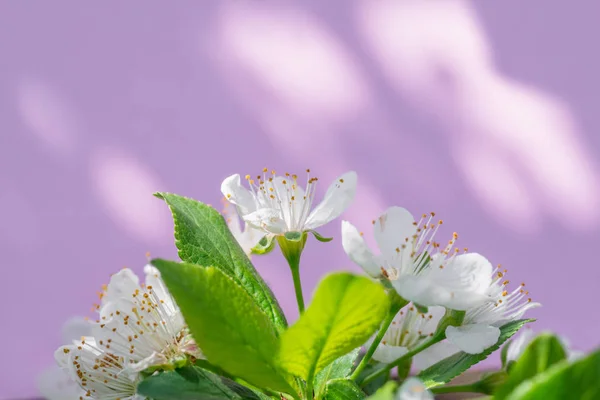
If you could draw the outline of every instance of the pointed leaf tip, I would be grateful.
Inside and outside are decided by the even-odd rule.
[[[315,230],[311,230],[311,232],[318,241],[323,242],[329,242],[333,240],[333,237],[325,237],[320,234],[316,231]]]

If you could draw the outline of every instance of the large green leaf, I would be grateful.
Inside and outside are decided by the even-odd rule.
[[[213,208],[195,200],[169,193],[158,193],[154,194],[165,201],[173,214],[175,230],[175,243],[178,249],[178,254],[183,261],[204,266],[210,266],[217,267],[246,290],[257,303],[262,311],[272,320],[279,332],[288,327],[284,315],[272,292],[257,272],[247,256],[231,233],[223,217]]]
[[[316,375],[314,385],[316,396],[318,399],[326,384],[329,381],[334,379],[345,378],[349,375],[354,365],[355,360],[358,356],[360,348],[356,348],[356,349],[345,355],[336,359]]]
[[[222,381],[220,377],[212,373],[199,368],[189,366],[175,371],[163,372],[146,378],[139,384],[137,390],[138,394],[157,400],[170,400],[174,399],[189,400],[205,399],[208,400],[221,400],[225,399],[234,400],[240,400],[244,399],[253,400],[258,400],[257,395],[244,397],[232,390]]]
[[[295,393],[286,381],[285,376],[274,363],[279,345],[275,330],[272,323],[243,289],[219,269],[212,267],[199,268],[195,265],[162,260],[153,260],[151,264],[158,268],[165,283],[181,309],[186,322],[195,340],[210,363],[214,364],[233,376],[241,378],[254,386],[290,393]]]
[[[334,380],[330,380],[326,385],[323,397],[324,400],[363,400],[366,396],[357,385],[354,381],[347,379],[336,379]]]
[[[568,363],[566,360],[556,364],[544,372],[520,384],[513,392],[508,395],[507,400],[562,400],[566,399],[589,400],[593,400],[600,399],[600,351],[596,351],[588,356],[573,363]]]
[[[463,352],[459,352],[442,360],[428,368],[420,372],[418,376],[427,388],[434,387],[446,383],[450,381],[467,370],[472,366],[487,358],[492,353],[498,349],[523,326],[527,323],[535,320],[531,319],[524,319],[510,322],[500,327],[501,334],[496,344],[488,348],[484,352],[477,354],[470,354]]]
[[[316,374],[337,358],[364,344],[379,326],[386,315],[389,305],[389,301],[382,286],[367,278],[345,273],[336,273],[328,276],[321,282],[316,290],[311,305],[295,324],[282,335],[279,358],[281,366],[290,373],[311,382]]]
[[[541,334],[536,337],[527,347],[523,353],[514,364],[510,370],[508,379],[499,389],[495,394],[495,399],[505,399],[520,383],[537,375],[547,370],[553,365],[566,359],[568,355],[559,338],[551,334]]]

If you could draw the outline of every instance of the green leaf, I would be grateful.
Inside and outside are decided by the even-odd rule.
[[[349,375],[352,370],[355,361],[358,356],[360,348],[356,348],[356,349],[345,355],[336,359],[316,375],[314,385],[316,397],[319,398],[327,382],[334,379],[345,378]]]
[[[390,373],[388,372],[380,375],[365,385],[362,386],[363,391],[368,394],[372,394],[378,391],[385,385],[389,378]],[[378,363],[374,363],[372,359],[371,361],[358,377],[357,381],[360,382],[364,381],[365,378],[387,367],[387,364],[376,362]]]
[[[272,235],[265,235],[251,250],[253,254],[262,255],[268,254],[269,253],[274,249],[275,245],[275,237]]]
[[[472,366],[485,359],[511,337],[523,326],[527,323],[535,320],[533,319],[524,319],[510,322],[500,327],[501,333],[498,342],[481,353],[477,354],[470,354],[463,352],[459,352],[442,360],[421,372],[417,375],[428,389],[448,382],[464,372]]]
[[[214,267],[199,268],[194,265],[156,259],[150,263],[159,269],[169,291],[175,299],[196,342],[210,363],[222,368],[226,372],[260,388],[267,388],[292,394],[294,392],[275,363],[275,357],[279,345],[275,329],[267,317],[252,300],[248,293],[220,270]]]
[[[279,333],[288,326],[284,315],[272,292],[257,272],[247,256],[231,233],[224,219],[214,208],[192,199],[168,193],[156,193],[155,196],[164,200],[172,212],[175,228],[175,243],[178,249],[179,256],[183,261],[204,266],[212,266],[218,268],[231,278],[246,291],[275,325]]]
[[[397,383],[393,382],[394,381],[389,381],[379,389],[372,395],[367,398],[369,400],[395,400],[395,393],[398,388]]]
[[[531,379],[525,381],[518,386],[507,398],[507,400],[562,400],[566,399],[593,400],[600,398],[600,351],[596,351],[588,356],[573,363],[568,363],[566,360],[556,364],[549,369]]]
[[[311,232],[318,241],[323,242],[329,242],[333,240],[333,237],[325,237],[320,234],[316,231],[314,230],[309,231]]]
[[[495,399],[499,400],[504,399],[521,383],[547,370],[553,365],[567,359],[567,354],[559,338],[554,335],[545,333],[538,335],[526,348],[521,356],[520,356],[511,369],[508,380],[500,388],[495,394]]]
[[[284,235],[285,239],[289,240],[290,241],[297,242],[303,239],[303,232],[297,231],[299,232],[285,232]]]
[[[217,400],[228,399],[233,400],[252,399],[256,400],[259,397],[242,397],[223,383],[220,377],[210,372],[194,367],[189,366],[173,371],[160,373],[149,377],[140,382],[137,388],[137,393],[155,400],[170,400],[174,399],[187,400],[205,399],[208,400]]]
[[[364,344],[380,325],[388,310],[389,302],[383,287],[367,278],[346,273],[335,273],[326,277],[319,285],[315,292],[312,303],[299,320],[282,335],[279,358],[281,366],[290,373],[311,382],[316,374],[337,358]]]
[[[335,379],[328,382],[325,388],[323,399],[328,400],[363,400],[366,396],[357,385],[354,381],[347,379]]]

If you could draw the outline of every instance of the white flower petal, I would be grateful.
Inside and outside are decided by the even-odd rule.
[[[237,206],[242,217],[256,210],[256,204],[254,196],[250,191],[241,185],[240,174],[235,174],[226,178],[221,185],[221,191],[228,201]]]
[[[140,290],[139,279],[130,269],[124,268],[117,273],[111,276],[111,278],[104,295],[102,299],[102,304],[122,298],[129,298],[134,291]]]
[[[374,230],[374,236],[380,250],[383,255],[390,260],[398,255],[396,249],[407,243],[406,241],[407,237],[411,241],[413,236],[416,232],[417,228],[414,224],[414,218],[408,210],[400,207],[392,207],[387,210],[375,221]]]
[[[60,368],[65,369],[71,367],[71,355],[73,350],[75,346],[70,344],[59,347],[54,353],[54,357],[57,364]]]
[[[278,209],[263,208],[244,216],[244,221],[258,229],[262,229],[269,233],[280,234],[286,232],[286,222],[280,217],[280,213]]]
[[[408,352],[408,350],[406,347],[398,346],[394,346],[380,343],[374,353],[372,357],[375,360],[384,363],[390,363],[394,361]]]
[[[428,391],[421,381],[417,378],[411,377],[404,382],[400,387],[396,395],[396,400],[434,400],[434,397],[432,393]]]
[[[227,225],[232,234],[247,255],[251,255],[252,250],[264,235],[264,231],[257,229],[246,223],[243,230],[240,223],[240,219],[235,207],[227,207],[224,213]]]
[[[151,355],[139,361],[140,362],[131,363],[126,366],[126,370],[129,372],[140,372],[152,366],[165,364],[169,361],[164,355],[156,352],[153,352]]]
[[[70,343],[75,340],[79,340],[82,336],[90,336],[92,331],[92,325],[89,321],[84,319],[80,317],[73,317],[68,320],[63,324],[62,331],[62,339],[63,343]]]
[[[321,203],[315,207],[308,217],[304,226],[304,230],[311,230],[323,225],[338,217],[350,204],[353,200],[355,196],[357,181],[357,175],[354,171],[350,171],[337,178],[329,187]]]
[[[37,386],[40,393],[45,400],[79,400],[85,393],[69,376],[66,371],[56,366],[54,366],[43,371],[37,378]]]
[[[444,340],[444,341],[437,343],[414,356],[413,361],[413,367],[418,370],[422,370],[428,368],[438,362],[460,351],[458,347],[448,340]]]
[[[355,227],[349,221],[342,221],[342,245],[345,251],[351,260],[363,268],[364,271],[373,278],[377,278],[381,275],[381,271],[372,252],[368,248],[363,238]]]
[[[446,329],[446,337],[453,343],[463,351],[470,354],[476,354],[480,353],[497,342],[500,335],[500,329],[493,326],[482,324],[471,324],[457,327],[449,326]]]
[[[161,304],[164,311],[171,315],[180,314],[180,311],[160,275],[160,271],[155,267],[148,264],[144,268],[146,288],[151,287],[151,289],[162,302]]]
[[[448,272],[456,273],[463,278],[463,290],[482,294],[486,293],[490,286],[492,281],[491,276],[493,272],[493,267],[489,261],[483,256],[477,253],[467,253],[455,257],[444,269]]]
[[[428,279],[424,276],[414,275],[402,275],[396,280],[391,281],[392,284],[400,296],[401,296],[405,299],[424,306],[432,306],[443,305],[449,301],[451,296],[449,292]]]
[[[441,258],[434,259],[431,266],[422,274],[422,278],[430,281],[432,287],[429,289],[437,293],[437,301],[444,301],[437,304],[451,309],[460,310],[465,310],[482,305],[486,302],[491,302],[494,300],[487,295],[492,282],[491,277],[493,269],[489,261],[479,254],[472,253],[457,256],[447,263],[440,263]]]

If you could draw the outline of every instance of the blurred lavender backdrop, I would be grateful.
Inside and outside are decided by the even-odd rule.
[[[526,281],[534,299],[543,303],[536,329],[555,329],[584,351],[600,343],[594,293],[600,278],[599,264],[593,255],[600,239],[600,118],[596,108],[600,99],[598,2],[498,1],[250,1],[107,2],[3,0],[0,6],[0,247],[3,260],[0,297],[2,353],[0,399],[35,395],[35,375],[52,363],[52,352],[60,343],[60,325],[71,315],[89,315],[96,291],[123,265],[141,271],[147,250],[154,256],[176,258],[168,209],[150,194],[155,191],[171,191],[218,205],[220,180],[232,173],[255,173],[265,166],[279,170],[302,171],[309,166],[324,183],[350,168],[359,172],[359,196],[344,217],[368,232],[371,220],[389,205],[402,205],[417,213],[435,210],[445,221],[446,235],[458,230],[462,244],[505,266],[513,280]],[[325,229],[338,240],[328,245],[310,241],[302,270],[307,291],[329,270],[354,268],[339,246],[339,219]],[[280,254],[254,260],[280,298],[291,319],[296,318],[291,279]]]

